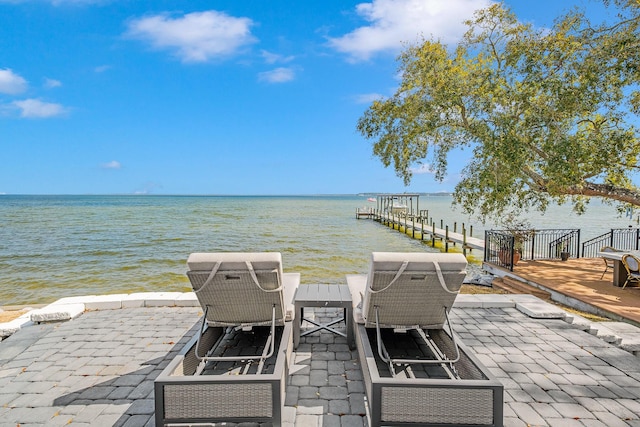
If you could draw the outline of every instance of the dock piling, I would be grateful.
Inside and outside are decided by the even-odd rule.
[[[448,252],[449,244],[449,227],[447,224],[445,231],[445,252]]]

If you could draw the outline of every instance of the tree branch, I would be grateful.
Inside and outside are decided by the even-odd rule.
[[[634,205],[636,206],[640,205],[640,192],[636,190],[619,187],[609,184],[602,184],[587,182],[582,186],[572,186],[566,188],[566,195],[580,195],[592,197],[600,197]]]

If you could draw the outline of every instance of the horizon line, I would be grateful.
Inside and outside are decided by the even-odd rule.
[[[341,193],[306,193],[254,194],[210,193],[0,193],[0,196],[145,196],[194,197],[294,197],[317,196],[357,196],[362,197],[376,195],[382,195],[395,194],[400,195],[404,194],[411,195],[448,195],[452,194],[451,192],[441,191],[439,192],[410,192],[399,193],[377,192]]]

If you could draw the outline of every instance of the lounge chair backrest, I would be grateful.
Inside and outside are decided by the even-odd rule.
[[[192,253],[187,260],[188,270],[187,274],[197,297],[203,309],[207,309],[207,321],[212,326],[238,325],[271,325],[274,305],[277,324],[283,324],[285,312],[282,285],[282,262],[280,253]]]
[[[466,275],[467,259],[461,254],[421,253],[395,253],[373,252],[362,307],[366,327],[375,326],[377,313],[380,326],[397,328],[418,326],[431,329],[442,328],[446,319],[445,311],[450,310]]]

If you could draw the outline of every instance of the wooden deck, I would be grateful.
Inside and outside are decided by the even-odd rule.
[[[612,271],[610,270],[600,279],[606,266],[601,258],[579,258],[566,261],[552,260],[520,261],[514,268],[513,273],[493,266],[488,270],[497,275],[504,275],[518,278],[556,294],[554,300],[566,298],[581,302],[597,309],[597,314],[605,315],[616,320],[625,320],[640,326],[640,288],[627,286],[624,290],[612,284]]]

